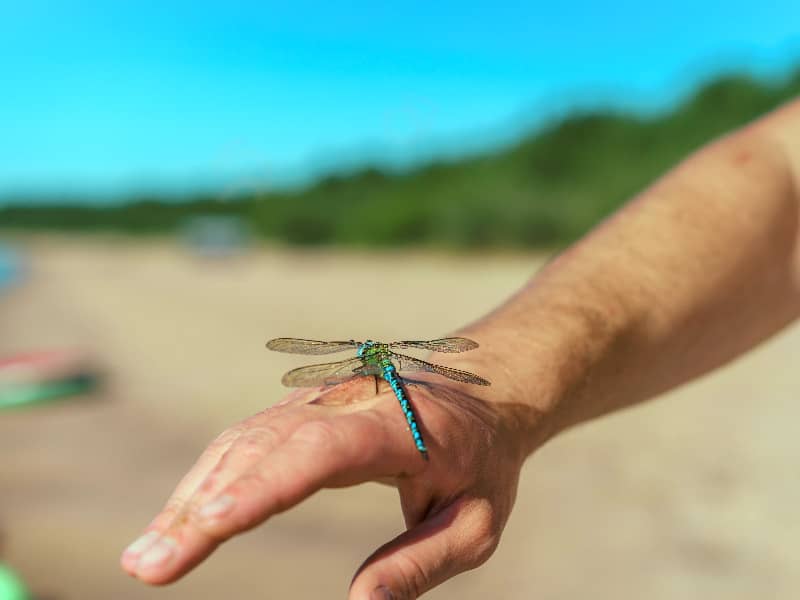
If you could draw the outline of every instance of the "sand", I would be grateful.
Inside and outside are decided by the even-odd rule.
[[[436,337],[482,314],[519,287],[542,262],[542,257],[519,255],[460,256],[417,252],[294,251],[265,247],[225,260],[200,259],[173,242],[39,237],[22,240],[29,253],[31,274],[27,284],[0,295],[0,355],[45,347],[80,348],[91,355],[107,374],[105,387],[94,397],[0,414],[0,556],[19,570],[40,597],[51,599],[343,598],[352,574],[366,555],[403,528],[395,490],[375,484],[321,493],[297,508],[226,544],[183,581],[162,589],[149,588],[129,578],[116,566],[121,549],[143,528],[208,441],[222,429],[282,398],[279,375],[298,359],[269,353],[262,345],[270,337],[360,338]],[[497,553],[484,567],[454,579],[428,595],[431,599],[716,598],[797,598],[800,594],[800,484],[798,422],[800,331],[796,326],[722,370],[650,403],[582,426],[552,441],[527,462],[514,512]]]

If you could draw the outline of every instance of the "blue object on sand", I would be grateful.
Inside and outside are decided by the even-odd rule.
[[[17,282],[23,278],[23,272],[22,259],[19,253],[9,246],[0,244],[0,290]]]

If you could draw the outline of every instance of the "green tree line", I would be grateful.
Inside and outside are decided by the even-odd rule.
[[[291,244],[330,244],[372,246],[390,246],[418,244],[458,247],[553,247],[571,242],[687,154],[709,140],[752,119],[800,93],[800,70],[779,82],[761,81],[746,75],[729,75],[712,80],[670,111],[648,117],[609,109],[578,113],[553,121],[506,147],[458,160],[435,162],[398,174],[368,167],[351,174],[326,176],[305,188],[291,191],[267,191],[221,202],[210,196],[178,202],[170,198],[137,199],[118,205],[91,206],[76,204],[17,203],[0,208],[0,228],[84,231],[113,231],[138,234],[174,232],[192,215],[237,215],[258,236]]]

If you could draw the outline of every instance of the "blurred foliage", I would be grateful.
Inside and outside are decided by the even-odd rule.
[[[370,167],[350,175],[329,175],[303,190],[263,193],[221,202],[210,196],[180,203],[168,198],[141,199],[116,206],[17,204],[0,209],[0,227],[22,229],[51,229],[81,231],[116,231],[140,234],[176,231],[191,215],[228,215],[240,217],[256,235],[290,244],[404,245],[421,244],[460,247],[553,247],[572,241],[674,164],[706,142],[770,110],[800,92],[800,71],[780,83],[766,83],[744,75],[729,75],[710,82],[669,113],[646,117],[609,110],[574,114],[545,126],[509,147],[460,160],[430,164],[405,173],[387,173]]]

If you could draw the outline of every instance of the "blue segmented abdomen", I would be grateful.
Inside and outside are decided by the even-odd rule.
[[[412,409],[403,389],[395,368],[391,362],[386,361],[382,363],[383,378],[388,382],[395,394],[405,415],[406,419],[417,449],[427,459],[427,449],[423,440]]]

